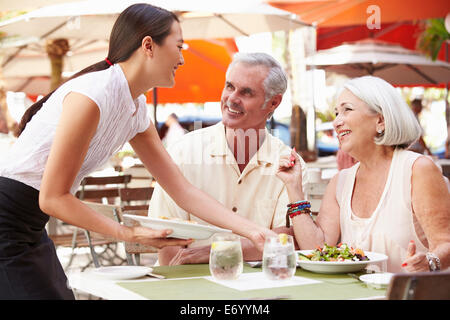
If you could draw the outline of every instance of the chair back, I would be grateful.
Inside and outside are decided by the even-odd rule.
[[[139,187],[137,188],[121,188],[118,190],[122,208],[122,210],[148,210],[149,204],[154,188],[152,187]]]
[[[387,289],[387,300],[446,300],[450,299],[450,271],[443,271],[439,272],[432,272],[404,273],[394,274]]]
[[[118,188],[122,186],[127,188],[127,184],[131,181],[131,175],[121,175],[121,176],[85,177],[82,181],[80,185],[80,189],[76,193],[76,197],[82,200],[87,200],[91,202],[103,202],[103,199],[109,199],[119,198]],[[104,202],[110,203],[108,200]],[[93,186],[91,187],[85,187],[87,186]]]

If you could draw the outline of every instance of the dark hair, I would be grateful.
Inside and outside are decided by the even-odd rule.
[[[172,25],[174,21],[180,22],[178,17],[173,13],[164,9],[144,3],[138,3],[130,6],[123,11],[117,19],[112,29],[109,42],[109,47],[107,59],[113,64],[125,61],[140,47],[142,40],[145,36],[151,36],[153,41],[160,46],[163,43],[166,37],[170,34]],[[40,110],[42,106],[49,98],[56,89],[51,92],[35,103],[26,110],[17,129],[16,135],[19,136],[33,116]],[[111,67],[105,59],[101,61],[89,66],[70,77],[67,81],[75,78],[87,73],[103,70]]]

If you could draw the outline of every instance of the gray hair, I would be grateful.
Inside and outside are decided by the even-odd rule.
[[[269,100],[269,99],[278,94],[284,94],[287,88],[287,76],[279,62],[269,55],[265,53],[255,52],[257,53],[243,53],[239,52],[234,55],[233,59],[228,68],[226,74],[227,79],[231,68],[238,63],[241,63],[252,66],[266,66],[269,70],[268,74],[266,78],[263,83],[264,87],[265,95],[265,105]]]
[[[402,97],[391,84],[380,78],[372,76],[365,76],[352,79],[345,83],[344,87],[353,93],[358,98],[366,103],[373,112],[383,116],[385,125],[385,131],[374,139],[376,144],[406,148],[412,143],[421,137],[422,131],[421,127],[412,111]]]

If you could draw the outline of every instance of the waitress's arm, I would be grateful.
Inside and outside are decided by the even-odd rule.
[[[158,247],[166,245],[187,245],[190,241],[175,239],[164,239],[171,231],[165,230],[157,231],[142,227],[127,227],[94,211],[70,193],[71,187],[81,167],[88,150],[91,141],[97,129],[100,117],[100,112],[95,102],[81,94],[73,92],[65,96],[62,112],[44,171],[39,197],[39,204],[42,211],[61,220],[78,227],[114,237],[120,240],[138,242]]]
[[[136,135],[130,142],[133,148],[146,167],[161,186],[176,203],[177,205],[186,211],[214,225],[231,230],[236,233],[250,239],[260,251],[262,250],[265,238],[268,234],[276,234],[268,229],[264,228],[249,220],[235,214],[209,195],[188,182],[163,146],[158,135],[154,125],[151,123],[149,128],[145,131]]]

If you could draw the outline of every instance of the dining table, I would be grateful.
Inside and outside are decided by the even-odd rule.
[[[125,280],[111,279],[100,276],[93,269],[89,269],[69,275],[69,284],[74,289],[107,300],[200,300],[204,301],[211,300],[243,301],[254,300],[358,300],[385,299],[387,289],[369,286],[358,279],[358,275],[364,274],[364,270],[358,273],[350,274],[343,273],[333,274],[316,273],[297,267],[294,277],[288,280],[267,280],[261,267],[253,267],[244,262],[243,273],[235,280],[216,280],[211,277],[208,264],[191,264],[171,266],[152,266],[152,273],[163,275],[164,279],[147,276]]]

